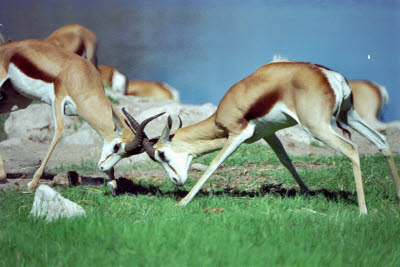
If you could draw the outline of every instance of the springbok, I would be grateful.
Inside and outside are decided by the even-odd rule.
[[[114,67],[113,67],[106,65],[99,65],[98,68],[102,78],[103,84],[108,86],[111,87],[112,91],[125,95],[126,93],[127,83],[127,79],[125,75],[120,72]]]
[[[168,99],[173,100],[179,102],[180,100],[179,92],[174,88],[167,84],[163,82],[148,81],[142,80],[132,80],[128,82],[126,91],[126,95],[129,95],[143,97],[149,97],[163,99]]]
[[[202,176],[188,194],[178,204],[185,205],[191,201],[207,180],[227,157],[231,155],[242,143],[252,143],[262,138],[268,143],[277,155],[283,165],[288,169],[299,185],[302,191],[308,192],[307,186],[303,183],[291,162],[280,141],[274,133],[279,130],[299,123],[306,132],[347,156],[352,163],[358,199],[360,214],[367,214],[367,209],[365,201],[361,175],[359,155],[354,144],[336,133],[331,127],[330,120],[333,115],[337,120],[348,125],[376,145],[387,158],[396,188],[397,197],[400,198],[400,181],[392,154],[385,137],[374,130],[363,121],[353,109],[351,89],[342,75],[323,66],[308,63],[289,61],[287,62],[273,62],[262,67],[252,74],[231,87],[220,102],[216,112],[208,118],[196,124],[179,129],[170,134],[171,126],[170,122],[166,125],[154,148],[147,138],[144,138],[143,146],[149,156],[161,164],[173,182],[180,186],[185,184],[192,159],[204,154],[221,149]],[[132,117],[127,118],[132,121]]]
[[[97,37],[93,32],[86,28],[78,24],[70,24],[60,28],[55,31],[44,40],[53,44],[61,47],[69,51],[79,55],[85,57],[97,67]]]
[[[49,149],[39,168],[35,173],[32,181],[28,183],[28,190],[34,190],[47,162],[63,131],[63,115],[78,115],[87,122],[101,137],[104,141],[102,152],[98,165],[99,169],[107,174],[110,180],[109,185],[112,193],[115,194],[117,187],[114,177],[114,165],[121,159],[141,152],[142,134],[144,125],[152,119],[146,121],[140,126],[136,136],[129,126],[124,123],[124,118],[110,102],[105,95],[100,74],[94,66],[86,60],[79,56],[47,42],[38,40],[24,40],[26,41],[4,43],[0,47],[0,113],[6,113],[26,108],[35,99],[47,103],[52,107],[55,123],[55,133]],[[5,170],[0,155],[0,177],[5,179]]]
[[[353,80],[348,83],[352,91],[355,111],[359,114],[361,118],[368,122],[374,123],[378,122],[378,117],[382,114],[384,106],[388,103],[389,97],[387,91],[385,87],[374,82],[369,81],[365,80]]]
[[[149,97],[163,99],[168,99],[173,100],[179,102],[180,100],[179,92],[171,86],[163,82],[150,81],[142,80],[135,80],[127,81],[127,77],[119,71],[114,67],[109,66],[105,65],[99,65],[99,70],[103,80],[103,84],[109,86],[114,91],[125,95],[129,95],[139,97]]]

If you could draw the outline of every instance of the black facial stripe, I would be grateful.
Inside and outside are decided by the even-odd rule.
[[[161,151],[161,152],[158,153],[160,159],[164,162],[168,161],[166,160],[165,153]]]

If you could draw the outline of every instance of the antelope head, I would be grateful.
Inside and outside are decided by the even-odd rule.
[[[115,132],[114,137],[109,140],[105,139],[102,152],[101,157],[98,164],[98,167],[101,171],[106,172],[110,171],[114,166],[117,163],[123,158],[142,153],[144,150],[142,146],[143,140],[145,136],[144,129],[147,124],[152,120],[164,114],[165,113],[161,113],[151,117],[142,122],[141,124],[135,125],[135,130],[128,124],[129,128],[126,127],[114,111],[112,108],[112,120],[114,124],[115,128]],[[127,135],[127,131],[131,131],[135,134],[132,140],[127,139],[125,136]],[[129,133],[129,137],[133,135],[132,133]]]
[[[185,184],[188,177],[188,171],[193,158],[193,156],[188,153],[183,151],[179,151],[175,145],[174,147],[173,140],[174,134],[170,134],[171,131],[172,121],[171,117],[169,115],[168,121],[163,131],[161,136],[149,140],[147,136],[144,134],[142,141],[143,148],[151,159],[161,164],[167,173],[171,181],[176,185],[181,186]],[[132,125],[135,129],[139,126],[138,122],[124,110],[123,110],[128,119]],[[182,128],[182,122],[179,117],[180,123],[178,129]],[[140,124],[141,126],[145,121]]]

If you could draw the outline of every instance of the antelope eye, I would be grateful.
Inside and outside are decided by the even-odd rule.
[[[165,153],[161,151],[161,152],[158,153],[160,159],[164,162],[168,161],[166,160]]]
[[[117,145],[116,143],[114,147],[113,148],[113,152],[116,153],[119,151],[120,146],[119,142]]]

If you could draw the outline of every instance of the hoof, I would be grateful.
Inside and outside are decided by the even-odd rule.
[[[35,186],[32,182],[32,181],[28,183],[26,187],[26,189],[28,192],[32,192],[35,191],[37,185],[35,183]]]
[[[108,184],[108,185],[110,189],[111,194],[114,196],[116,196],[117,186],[116,182],[114,179],[112,182],[111,180]]]
[[[187,202],[182,199],[181,201],[175,204],[175,206],[186,206],[187,204]]]
[[[361,210],[360,211],[360,216],[364,216],[368,215],[367,208],[366,207]]]
[[[310,197],[311,196],[310,192],[311,193],[309,189],[307,187],[307,190],[301,190],[301,192],[300,192],[302,196],[306,197]]]

